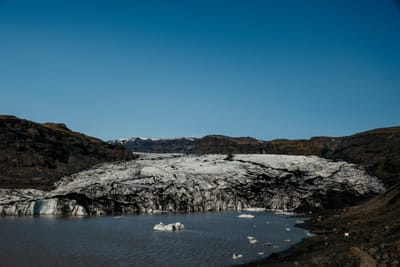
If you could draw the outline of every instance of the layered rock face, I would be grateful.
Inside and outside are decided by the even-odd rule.
[[[55,184],[55,189],[48,192],[37,190],[0,190],[0,214],[7,215],[55,214],[73,215],[154,212],[162,211],[171,212],[184,212],[213,211],[242,209],[250,207],[260,207],[274,210],[293,211],[305,211],[341,207],[367,198],[384,190],[383,184],[376,178],[368,175],[362,167],[344,162],[334,162],[314,156],[258,155],[204,155],[142,154],[138,160],[118,163],[104,163],[87,170],[63,178]]]

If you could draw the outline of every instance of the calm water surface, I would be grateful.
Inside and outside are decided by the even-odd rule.
[[[39,217],[6,217],[0,218],[0,252],[1,266],[181,266],[229,266],[254,260],[267,256],[271,253],[285,249],[298,242],[306,235],[305,231],[292,226],[300,219],[266,212],[246,212],[256,216],[252,219],[240,219],[236,217],[241,213],[233,212],[215,213],[182,214],[164,215],[135,215],[118,218],[110,216],[81,218]],[[180,232],[156,232],[152,230],[153,226],[161,221],[164,223],[181,222],[185,225],[185,230]],[[277,244],[280,248],[269,248],[261,245],[266,242]],[[260,242],[256,244],[250,244],[246,236],[253,236]],[[232,260],[232,253],[243,254],[243,258],[239,260]],[[290,238],[290,244],[283,241]],[[257,252],[265,252],[262,257]]]

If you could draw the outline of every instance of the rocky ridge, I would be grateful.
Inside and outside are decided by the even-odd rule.
[[[261,207],[273,210],[294,211],[303,211],[329,209],[350,205],[384,191],[384,185],[374,177],[370,176],[359,166],[343,162],[334,162],[314,156],[256,155],[211,155],[143,154],[137,160],[117,163],[104,163],[78,173],[64,177],[55,184],[55,189],[48,192],[29,189],[0,189],[0,215],[37,215],[41,214],[64,215],[90,215],[149,212],[187,212],[232,210],[253,207]]]

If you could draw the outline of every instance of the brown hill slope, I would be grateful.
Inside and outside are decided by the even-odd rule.
[[[84,135],[70,130],[63,124],[57,124],[49,123],[41,124],[22,119],[12,116],[0,116],[0,188],[31,188],[46,189],[51,187],[54,181],[61,177],[84,169],[101,162],[133,159],[133,155],[130,151],[119,145],[112,145],[95,138]]]
[[[248,137],[231,137],[219,135],[209,135],[195,141],[196,152],[199,154],[260,154],[264,152],[264,142]]]

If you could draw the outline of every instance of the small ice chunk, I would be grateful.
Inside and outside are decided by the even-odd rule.
[[[305,233],[307,237],[310,237],[315,236],[313,234],[308,231],[304,231],[304,233]]]
[[[243,257],[243,255],[241,254],[235,255],[237,254],[233,254],[232,257],[232,259],[239,259]]]
[[[247,236],[248,241],[249,239],[250,244],[254,244],[258,243],[258,240],[254,239],[256,238],[252,236]]]
[[[240,215],[236,217],[241,218],[245,218],[250,219],[254,218],[254,216],[250,214],[240,214]]]
[[[291,231],[291,229],[289,228],[285,228],[286,231]]]
[[[184,225],[183,224],[179,222],[168,224],[163,224],[161,221],[160,223],[155,225],[153,228],[153,230],[160,231],[173,231],[182,230],[184,229]]]
[[[251,239],[249,240],[250,244],[254,244],[258,243],[258,240],[254,239]]]

